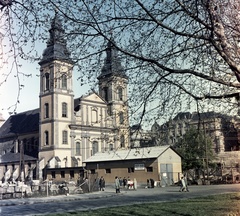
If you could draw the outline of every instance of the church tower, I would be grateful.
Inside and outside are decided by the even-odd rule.
[[[119,58],[117,50],[114,46],[113,42],[109,41],[107,45],[106,52],[106,56],[104,64],[101,73],[98,78],[99,82],[99,93],[102,98],[104,98],[108,105],[108,111],[109,115],[113,118],[115,134],[115,149],[125,149],[130,147],[129,137],[129,126],[128,105],[127,88],[128,82],[128,78],[121,64],[120,58]]]
[[[40,68],[40,138],[39,161],[39,170],[40,178],[45,176],[40,171],[46,167],[54,168],[57,167],[66,167],[71,166],[70,162],[71,154],[70,131],[69,126],[73,121],[73,111],[74,109],[72,72],[73,68],[73,63],[70,58],[70,54],[66,46],[66,42],[64,38],[64,31],[58,14],[56,13],[52,21],[50,31],[49,29],[50,38],[47,43],[47,47],[44,51],[41,61],[39,62]]]

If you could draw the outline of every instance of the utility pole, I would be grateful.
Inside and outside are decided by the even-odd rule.
[[[208,159],[208,147],[207,143],[206,134],[205,122],[203,121],[204,136],[205,150],[205,167],[207,171],[207,184],[209,180],[209,174]]]
[[[19,172],[20,180],[23,181],[25,180],[25,168],[24,153],[24,148],[23,143],[24,142],[20,141],[20,157]]]

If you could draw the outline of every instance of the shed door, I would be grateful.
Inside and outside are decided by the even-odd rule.
[[[173,168],[172,164],[160,164],[160,168],[161,182],[161,186],[163,186],[172,185],[173,179]]]

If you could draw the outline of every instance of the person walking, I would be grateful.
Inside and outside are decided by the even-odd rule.
[[[99,187],[100,191],[104,191],[105,187],[105,181],[102,175],[99,181]]]
[[[189,192],[188,186],[187,177],[188,176],[184,175],[185,187],[187,192]]]
[[[120,184],[119,179],[116,175],[115,180],[115,185],[116,193],[120,193]]]
[[[186,186],[185,182],[184,177],[181,177],[181,181],[180,182],[181,186],[179,192],[186,191]]]

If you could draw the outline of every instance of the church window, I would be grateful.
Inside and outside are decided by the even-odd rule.
[[[62,87],[63,89],[67,89],[67,76],[68,75],[64,74],[62,76]]]
[[[76,155],[80,155],[80,142],[76,142]]]
[[[109,98],[108,91],[108,87],[105,87],[103,88],[104,98],[107,102]]]
[[[124,135],[121,135],[120,140],[120,144],[121,148],[124,148],[125,146],[125,142]]]
[[[63,144],[67,144],[68,142],[68,132],[64,130],[62,134],[62,142]]]
[[[50,86],[50,77],[49,73],[45,73],[45,90],[49,90]]]
[[[92,146],[92,155],[95,155],[98,151],[98,142],[97,141],[93,141]]]
[[[46,103],[44,105],[44,116],[45,118],[49,118],[49,105],[50,104]]]
[[[46,131],[44,133],[44,143],[45,145],[49,145],[49,133],[50,132]]]
[[[123,112],[120,112],[119,115],[119,123],[122,124],[124,123],[124,117]]]
[[[97,123],[97,109],[93,108],[92,111],[92,123]]]
[[[121,102],[123,99],[123,90],[120,86],[118,89],[118,98]]]
[[[62,117],[67,117],[67,103],[63,102],[65,103],[62,103]]]

